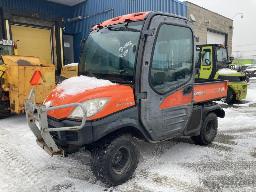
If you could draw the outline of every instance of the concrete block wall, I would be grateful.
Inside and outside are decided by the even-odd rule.
[[[233,27],[233,20],[216,13],[204,8],[194,4],[190,2],[186,2],[187,8],[187,16],[190,20],[190,15],[193,15],[196,21],[192,24],[195,35],[198,39],[200,41],[196,43],[199,44],[206,44],[207,42],[207,32],[208,30],[212,30],[217,32],[222,33],[227,35],[227,45],[229,53],[230,56],[232,52],[232,47]]]

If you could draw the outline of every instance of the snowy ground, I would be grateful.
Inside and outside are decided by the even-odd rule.
[[[197,192],[214,191],[256,191],[256,101],[256,79],[251,80],[248,98],[248,102],[230,107],[224,105],[226,112],[226,118],[219,121],[219,133],[215,141],[211,146],[205,147],[195,146],[188,138],[182,138],[157,144],[150,144],[142,142],[138,144],[142,152],[140,163],[133,179],[126,183],[115,188],[105,188],[103,184],[96,180],[91,171],[89,165],[89,156],[84,152],[80,152],[67,158],[55,157],[51,158],[42,150],[36,145],[34,137],[28,128],[26,124],[24,116],[14,117],[4,120],[0,120],[0,192],[34,192],[39,191],[62,192],[77,192],[84,191],[93,192],[100,191],[133,192],[139,192],[146,191],[150,192],[181,191],[193,191]]]

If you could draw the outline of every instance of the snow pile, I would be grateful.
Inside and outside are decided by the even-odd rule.
[[[251,103],[256,103],[256,90],[252,89],[248,89],[247,91],[247,95],[246,100],[250,102]]]
[[[71,63],[64,66],[73,67],[74,65],[74,67],[78,66],[78,63]]]
[[[250,71],[255,71],[256,69],[256,67],[251,67],[253,68],[248,68],[244,71],[252,72]]]
[[[78,76],[80,77],[73,77],[63,81],[62,83],[57,86],[57,90],[60,92],[61,96],[72,95],[80,94],[81,93],[88,90],[94,89],[100,87],[104,87],[114,85],[116,84],[111,82],[112,81],[106,80],[98,79],[94,77],[82,76]]]
[[[227,75],[237,73],[237,71],[235,70],[230,69],[226,68],[220,70],[217,72],[221,75]]]
[[[226,108],[225,111],[226,115],[225,118],[219,118],[219,130],[224,131],[233,130],[246,129],[251,128],[255,129],[256,119],[254,114],[255,112],[255,108],[251,107],[241,107],[239,108]]]

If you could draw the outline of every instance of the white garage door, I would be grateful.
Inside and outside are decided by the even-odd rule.
[[[208,31],[207,34],[207,44],[220,44],[225,45],[225,35],[223,34],[216,33]]]

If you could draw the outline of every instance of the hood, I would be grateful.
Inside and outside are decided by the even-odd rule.
[[[245,74],[241,72],[238,72],[238,71],[227,68],[225,68],[218,70],[217,73],[222,76],[245,76]]]
[[[45,104],[47,107],[51,106],[58,106],[68,104],[77,103],[81,103],[92,99],[103,98],[107,98],[109,99],[108,103],[104,106],[102,110],[93,116],[88,119],[93,120],[107,116],[135,105],[133,89],[131,86],[126,85],[112,84],[109,85],[105,85],[101,87],[92,88],[88,90],[80,91],[76,93],[70,94],[63,94],[64,90],[60,89],[61,85],[54,89],[50,95],[46,98]],[[58,119],[67,119],[74,109],[74,107],[68,107],[70,108],[60,109],[47,112],[49,116]],[[85,84],[89,82],[84,82]]]

